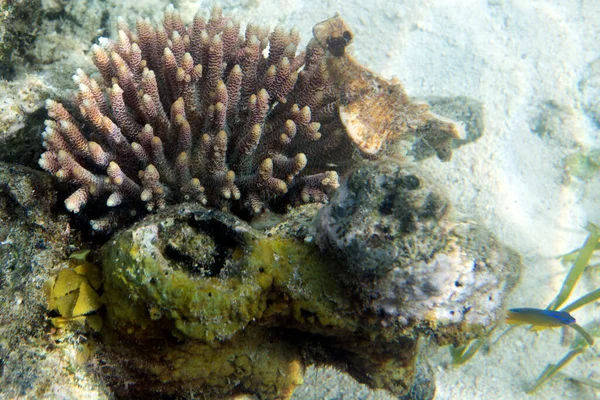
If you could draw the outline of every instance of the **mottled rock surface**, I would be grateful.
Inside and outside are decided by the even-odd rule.
[[[317,242],[322,249],[335,255],[348,270],[346,278],[350,285],[358,286],[364,297],[370,299],[367,306],[388,317],[404,329],[433,336],[439,344],[464,342],[490,330],[500,320],[503,294],[515,284],[520,271],[520,259],[515,253],[499,244],[492,235],[474,221],[459,218],[451,209],[443,193],[414,166],[400,165],[395,160],[383,160],[376,163],[365,164],[350,174],[329,204],[322,208],[316,222]]]
[[[76,346],[73,338],[64,340],[71,343],[66,348],[49,335],[50,327],[46,320],[47,303],[44,294],[43,285],[66,253],[70,239],[68,233],[69,225],[65,216],[55,214],[57,195],[52,180],[45,174],[25,168],[0,163],[0,398],[76,398],[83,396],[103,397],[106,393],[104,386],[82,371],[77,377],[71,371],[73,361],[83,359],[75,353]]]
[[[34,41],[41,19],[41,0],[4,0],[0,2],[0,78],[5,79],[11,77],[14,73],[15,65],[24,62],[24,58],[29,46]]]

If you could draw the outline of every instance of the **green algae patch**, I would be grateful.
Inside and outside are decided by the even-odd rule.
[[[81,283],[85,281],[85,277],[76,273],[74,270],[68,269],[62,269],[58,274],[53,290],[53,294],[56,298],[60,298],[79,289]]]
[[[359,317],[341,286],[338,266],[315,246],[293,238],[262,234],[231,215],[213,210],[187,209],[184,205],[150,217],[116,236],[102,250],[104,300],[109,330],[105,330],[105,340],[110,346],[109,358],[128,361],[119,364],[121,369],[114,377],[128,376],[131,380],[143,380],[147,391],[191,390],[200,391],[209,399],[240,392],[260,393],[263,398],[289,398],[294,388],[301,383],[306,363],[303,354],[306,340],[316,334],[334,337],[340,334],[352,337],[358,329]]]
[[[181,339],[198,339],[208,343],[228,340],[252,323],[271,325],[276,320],[293,320],[293,324],[351,328],[358,323],[352,318],[346,321],[344,315],[351,315],[340,288],[331,283],[336,281],[334,264],[314,247],[289,238],[267,237],[227,214],[215,211],[202,210],[193,212],[177,211],[160,218],[150,218],[115,237],[103,250],[104,295],[109,321],[116,330],[140,339],[158,338],[173,335]]]
[[[226,258],[217,275],[195,273],[192,267],[181,261],[184,255],[171,253],[164,240],[165,225],[177,224],[178,220],[174,218],[157,224],[144,224],[115,238],[104,257],[105,299],[108,305],[109,317],[114,326],[141,337],[156,337],[164,334],[163,327],[168,326],[173,335],[182,338],[200,339],[208,342],[228,339],[254,319],[259,318],[266,307],[266,296],[262,292],[268,288],[269,282],[258,283],[254,276],[259,272],[244,268],[241,262]],[[233,273],[243,268],[244,274]]]

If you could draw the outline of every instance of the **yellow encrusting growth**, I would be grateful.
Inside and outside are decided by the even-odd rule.
[[[116,373],[115,377],[124,375],[143,376],[144,390],[178,393],[176,388],[200,389],[207,397],[223,398],[236,390],[243,393],[257,393],[266,398],[289,398],[295,386],[302,382],[303,369],[312,362],[302,356],[305,343],[317,337],[341,349],[334,350],[348,353],[348,361],[360,365],[366,362],[373,364],[369,369],[371,376],[363,377],[363,370],[352,368],[358,379],[369,379],[370,384],[403,393],[413,380],[416,345],[415,339],[396,340],[398,331],[381,332],[381,327],[366,320],[341,282],[339,265],[315,246],[290,237],[260,233],[229,214],[200,208],[192,211],[181,206],[150,218],[119,234],[103,248],[102,257],[104,279],[103,298],[106,305],[107,326],[117,337],[115,351],[120,359],[125,358],[130,369]]]
[[[48,309],[57,311],[60,315],[51,319],[53,325],[58,328],[65,328],[73,330],[82,330],[87,326],[96,332],[102,329],[102,318],[97,315],[90,315],[101,308],[103,304],[99,295],[96,291],[102,286],[102,277],[99,268],[95,265],[82,260],[70,259],[59,272],[46,283],[46,291],[48,299]]]
[[[327,284],[335,278],[326,276],[330,270],[325,259],[314,246],[304,246],[291,239],[283,238],[270,238],[250,235],[243,247],[237,247],[231,251],[231,258],[219,268],[235,264],[235,270],[244,272],[226,275],[199,277],[174,267],[172,262],[149,241],[147,247],[132,243],[130,239],[120,234],[112,243],[104,257],[105,297],[108,307],[108,316],[113,326],[122,332],[130,332],[138,339],[161,337],[168,334],[181,338],[198,339],[207,342],[230,339],[254,321],[259,321],[266,315],[274,316],[281,314],[292,317],[299,323],[308,323],[299,310],[303,310],[314,316],[312,320],[314,324],[353,326],[357,321],[345,321],[340,317],[338,308],[344,308],[342,301],[337,301],[336,296],[340,296],[340,289]],[[153,234],[155,226],[141,227],[136,234],[140,237]],[[275,303],[268,297],[274,293],[282,294]],[[292,289],[303,286],[302,292]]]

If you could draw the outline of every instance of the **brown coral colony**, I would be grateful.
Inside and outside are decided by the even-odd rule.
[[[126,202],[143,202],[148,210],[163,208],[167,203],[190,200],[240,213],[254,214],[278,205],[326,201],[328,193],[339,185],[336,171],[328,171],[322,154],[328,153],[327,162],[336,164],[330,155],[345,153],[335,150],[344,145],[342,129],[334,113],[336,98],[333,94],[325,64],[325,51],[313,39],[304,52],[297,53],[299,35],[293,30],[288,32],[278,26],[271,33],[249,24],[242,38],[239,23],[223,16],[218,8],[213,9],[208,21],[198,14],[190,26],[185,26],[178,12],[170,6],[165,13],[162,25],[155,26],[147,19],[137,21],[135,33],[120,23],[117,41],[104,40],[92,47],[93,60],[104,82],[98,82],[79,69],[73,79],[78,85],[76,100],[82,119],[78,120],[60,103],[48,100],[47,107],[50,118],[43,134],[46,151],[40,158],[39,165],[60,179],[74,184],[78,188],[64,201],[68,210],[77,213],[87,204],[96,199],[105,200],[107,206],[114,207]]]

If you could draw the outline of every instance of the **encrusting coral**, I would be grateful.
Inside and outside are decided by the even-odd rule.
[[[68,210],[77,213],[92,200],[102,198],[110,208],[126,202],[143,202],[147,210],[160,209],[170,202],[191,200],[237,213],[254,214],[272,206],[283,207],[289,204],[326,201],[328,192],[338,186],[338,174],[326,168],[349,154],[342,128],[334,114],[336,98],[332,93],[323,49],[313,40],[302,53],[296,52],[300,37],[297,32],[277,27],[271,32],[249,24],[242,38],[239,23],[222,16],[220,8],[214,8],[208,21],[198,14],[190,26],[185,26],[179,13],[170,6],[165,13],[162,25],[155,26],[147,19],[138,21],[135,33],[121,23],[116,41],[104,40],[92,47],[93,60],[102,78],[99,83],[79,69],[74,77],[78,87],[76,102],[83,120],[76,118],[60,103],[48,100],[47,107],[50,118],[43,136],[46,149],[38,162],[41,167],[64,181],[74,184],[78,188],[64,201]],[[101,230],[106,221],[97,221],[91,226]],[[263,55],[268,45],[268,56]]]

